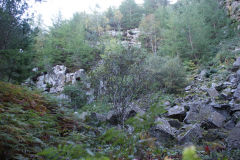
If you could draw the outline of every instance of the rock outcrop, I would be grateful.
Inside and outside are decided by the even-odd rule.
[[[122,36],[123,38],[121,42],[122,45],[127,48],[132,46],[140,48],[141,47],[141,43],[138,39],[140,35],[140,30],[137,28],[133,29],[131,29],[123,32],[121,31],[117,31],[111,30],[113,31],[108,31],[107,34],[113,37],[117,37]]]
[[[85,94],[88,96],[88,101],[89,103],[93,101],[94,99],[94,95],[93,97],[94,91],[91,87],[91,85],[87,80],[87,76],[84,70],[82,69],[80,69],[75,72],[71,73],[67,73],[67,67],[66,67],[63,65],[57,65],[53,67],[51,71],[47,73],[43,73],[35,79],[35,81],[31,80],[32,85],[36,86],[39,89],[45,92],[52,93],[50,94],[54,94],[60,99],[68,99],[68,97],[62,93],[64,89],[65,86],[70,84],[74,84],[78,81],[80,81],[84,84],[86,89],[86,93],[82,93]],[[35,68],[34,67],[34,72],[35,72],[39,69]]]

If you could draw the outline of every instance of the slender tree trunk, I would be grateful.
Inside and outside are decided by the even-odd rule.
[[[191,31],[189,26],[188,29],[188,33],[189,41],[191,46],[192,52],[195,58],[196,60],[197,58],[197,57],[195,53],[194,52],[194,46],[193,45]]]

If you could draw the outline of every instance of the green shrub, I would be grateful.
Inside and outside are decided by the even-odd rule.
[[[66,86],[64,89],[64,93],[71,99],[71,102],[70,103],[72,107],[73,107],[76,112],[77,108],[81,108],[83,106],[87,103],[87,98],[88,98],[86,94],[86,89],[85,89],[83,84],[80,82],[77,83],[73,85]]]
[[[197,154],[196,152],[196,148],[194,146],[190,146],[190,147],[185,148],[183,152],[183,160],[200,160],[200,159]]]
[[[152,76],[151,77],[153,81],[152,85],[153,84],[158,83],[158,85],[154,87],[163,88],[164,88],[170,93],[176,93],[186,86],[186,73],[184,68],[183,65],[182,65],[179,57],[174,58],[166,57],[163,58],[159,56],[155,55],[153,55],[147,59],[146,66],[148,70]]]

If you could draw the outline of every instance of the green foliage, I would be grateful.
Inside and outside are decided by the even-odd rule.
[[[85,105],[79,110],[81,111],[93,113],[106,113],[110,111],[111,109],[111,105],[107,104],[109,103],[104,102],[104,100],[101,100],[97,101],[93,103],[86,105]]]
[[[104,59],[104,63],[100,64],[93,72],[91,77],[92,83],[95,87],[96,90],[98,90],[99,81],[103,81],[106,85],[106,89],[104,93],[99,94],[100,97],[104,95],[109,102],[112,102],[114,107],[123,113],[127,106],[134,98],[143,93],[146,87],[144,80],[146,76],[143,71],[144,71],[143,65],[144,61],[145,53],[138,49],[129,49],[127,50],[120,46],[116,40],[111,40],[109,45],[105,49],[105,54],[100,56]]]
[[[157,39],[161,39],[160,47],[159,52],[163,55],[179,56],[185,60],[192,60],[195,62],[199,62],[199,60],[205,61],[209,61],[209,56],[213,57],[216,50],[216,45],[224,38],[231,36],[232,28],[228,26],[228,30],[224,29],[224,25],[228,25],[229,21],[224,12],[220,7],[217,1],[213,1],[201,0],[200,1],[194,0],[188,1],[182,0],[177,3],[174,7],[169,6],[164,8],[160,8],[156,10],[155,14],[155,18],[157,22],[161,22],[156,26],[161,26],[159,30],[161,34],[157,35]]]
[[[0,121],[1,125],[0,130],[0,157],[4,159],[16,159],[20,156],[24,158],[31,157],[36,157],[35,153],[39,152],[43,148],[48,144],[52,144],[56,142],[55,138],[60,134],[58,130],[58,123],[56,119],[58,115],[53,113],[56,108],[47,101],[41,96],[37,94],[13,85],[6,83],[0,82]],[[50,138],[51,135],[53,138]]]
[[[66,86],[64,89],[64,93],[71,99],[71,105],[74,109],[75,111],[83,106],[87,103],[87,98],[88,98],[86,94],[86,88],[84,88],[84,84],[83,84],[79,82],[73,85]]]
[[[86,33],[85,28],[86,20],[84,14],[75,14],[71,20],[67,21],[61,20],[61,17],[59,17],[59,21],[55,22],[54,26],[50,28],[50,32],[48,34],[44,35],[43,40],[40,33],[38,38],[42,43],[41,45],[37,44],[35,45],[35,49],[37,53],[36,57],[36,61],[37,61],[40,68],[47,70],[46,66],[50,63],[50,67],[57,64],[63,64],[72,70],[79,68],[88,69],[92,65],[96,55],[93,49],[91,48],[86,40]]]
[[[17,82],[17,83],[21,82],[25,80],[31,75],[32,65],[33,54],[27,51],[20,51],[16,49],[10,49],[8,50],[0,51],[0,79],[6,81]]]
[[[142,15],[142,9],[136,4],[134,0],[127,0],[123,1],[119,8],[119,9],[123,16],[121,20],[121,27],[125,30],[136,28],[139,26],[139,22],[141,21]]]
[[[196,148],[193,146],[189,147],[188,147],[184,149],[183,154],[183,160],[200,160],[200,159],[197,154],[196,152]]]
[[[32,42],[32,39],[34,35],[34,30],[30,26],[30,17],[26,16],[26,12],[28,8],[28,3],[24,0],[10,0],[12,1],[5,0],[1,0],[0,3],[0,43],[0,80],[16,82],[21,82],[29,76],[30,69],[33,56],[29,51],[29,46]]]
[[[58,147],[54,147],[46,149],[38,154],[40,156],[44,157],[45,159],[52,160],[65,160],[67,159],[72,160],[76,159],[87,160],[95,159],[96,160],[108,160],[110,159],[99,154],[95,155],[90,149],[85,149],[80,145],[73,145],[69,144],[71,145],[59,145]]]
[[[165,88],[168,92],[172,93],[176,93],[180,91],[186,84],[186,74],[184,69],[179,58],[180,57],[172,58],[173,59],[167,58],[161,58],[160,56],[154,55],[152,56],[151,56],[147,59],[146,63],[148,71],[151,72],[153,78],[152,79],[152,84],[157,84],[152,86],[155,88]]]
[[[161,6],[162,6],[166,7],[169,3],[169,0],[144,0],[144,5],[143,3],[144,9],[146,14],[150,14],[154,13],[156,9],[157,9]]]

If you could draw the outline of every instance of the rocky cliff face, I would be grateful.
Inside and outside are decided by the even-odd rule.
[[[36,78],[36,81],[30,80],[27,81],[27,83],[30,83],[35,86],[39,89],[45,92],[58,95],[58,98],[62,99],[63,98],[68,98],[62,93],[63,91],[65,86],[70,84],[74,84],[78,81],[80,81],[84,84],[87,89],[87,91],[86,93],[82,93],[88,95],[89,99],[89,102],[93,100],[94,99],[93,92],[94,92],[92,88],[91,90],[91,85],[87,80],[87,76],[84,70],[82,69],[80,69],[75,72],[71,73],[67,73],[67,67],[66,67],[63,65],[55,65],[50,72],[44,74],[44,73]],[[38,70],[35,68],[32,70],[36,72]]]

